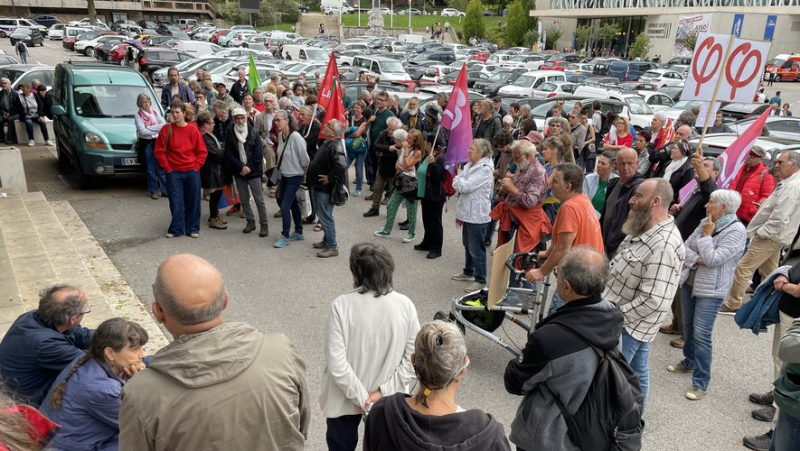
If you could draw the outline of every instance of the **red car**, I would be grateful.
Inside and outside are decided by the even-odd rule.
[[[484,51],[472,50],[468,52],[468,59],[474,61],[479,61],[485,63],[488,59],[491,54],[492,53],[488,51]]]
[[[547,70],[566,71],[566,66],[571,63],[564,60],[550,60],[552,61],[547,61],[540,66],[539,70]]]
[[[113,50],[109,51],[106,57],[106,61],[113,61],[118,64],[121,64],[125,56],[127,49],[129,45],[128,43],[119,43]]]
[[[219,38],[225,35],[230,32],[230,29],[220,29],[222,30],[218,30],[211,36],[210,41],[211,42],[215,44],[219,44],[218,43]]]

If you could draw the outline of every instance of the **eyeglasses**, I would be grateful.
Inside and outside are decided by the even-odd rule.
[[[81,316],[91,313],[91,309],[89,309],[89,310],[81,312],[77,315],[75,316]]]
[[[750,152],[749,154],[749,158],[761,158],[763,157],[754,153]]]
[[[553,268],[553,273],[557,279],[559,276],[559,267],[557,266]]]

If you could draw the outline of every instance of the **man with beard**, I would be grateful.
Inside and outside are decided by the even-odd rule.
[[[184,104],[194,104],[196,99],[193,91],[187,86],[180,81],[180,75],[178,69],[173,66],[168,69],[168,74],[169,84],[168,84],[162,88],[161,104],[165,111],[170,109],[173,98],[177,96]]]
[[[419,109],[419,101],[417,97],[411,97],[408,101],[403,111],[399,116],[402,123],[404,124],[403,129],[407,131],[414,129],[422,131],[424,130],[425,124],[424,118]]]
[[[234,122],[228,131],[224,154],[228,165],[234,175],[237,188],[240,194],[247,223],[242,233],[249,233],[255,230],[255,220],[250,201],[251,194],[255,201],[261,226],[259,236],[264,237],[268,236],[267,214],[263,194],[261,179],[263,172],[263,150],[262,141],[254,129],[249,126],[246,113],[243,108],[238,108],[233,111]]]
[[[682,238],[668,211],[674,193],[669,182],[663,179],[650,179],[640,183],[630,201],[630,212],[621,230],[627,235],[611,263],[611,276],[602,297],[617,305],[624,315],[624,327],[621,339],[621,353],[638,375],[644,399],[642,409],[646,407],[649,385],[649,369],[648,364],[650,344],[655,338],[658,330],[665,317],[678,286],[685,256]]]
[[[639,185],[645,178],[637,172],[638,160],[636,151],[629,148],[623,148],[617,153],[616,166],[619,177],[609,181],[606,190],[606,199],[600,219],[606,254],[611,258],[616,252],[625,235],[622,230],[622,225],[628,217],[629,201]]]

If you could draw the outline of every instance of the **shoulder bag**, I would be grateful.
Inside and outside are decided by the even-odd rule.
[[[275,198],[280,204],[282,197],[283,186],[281,182],[282,178],[280,171],[280,169],[287,145],[293,134],[290,134],[286,141],[284,141],[283,145],[283,149],[280,153],[276,166],[270,175],[269,181],[272,185],[276,187]]]

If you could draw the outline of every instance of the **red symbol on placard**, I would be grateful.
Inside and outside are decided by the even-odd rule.
[[[736,92],[739,88],[746,86],[751,83],[756,76],[760,76],[761,60],[761,53],[756,49],[751,49],[751,43],[744,43],[732,51],[729,57],[725,70],[725,76],[731,87],[731,99],[735,98]],[[754,69],[746,80],[741,80],[742,74],[751,58],[755,58],[755,71]],[[738,71],[735,78],[731,75],[732,62],[739,53],[745,56],[738,66]]]
[[[723,58],[723,49],[721,44],[715,41],[714,36],[709,36],[696,48],[696,55],[699,56],[704,50],[708,49],[708,54],[703,60],[702,72],[698,73],[698,64],[692,64],[692,74],[696,82],[694,95],[698,96],[702,84],[711,80],[719,68]],[[714,67],[707,71],[710,62],[715,54],[717,56]],[[695,59],[697,62],[699,59]]]

